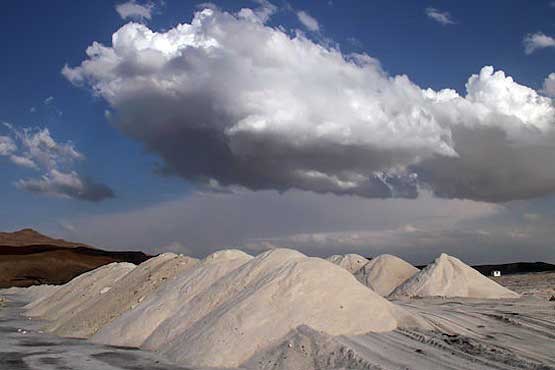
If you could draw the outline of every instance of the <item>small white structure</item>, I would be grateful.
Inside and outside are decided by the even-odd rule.
[[[500,277],[501,275],[501,271],[497,270],[496,270],[492,272],[492,276],[495,277]]]

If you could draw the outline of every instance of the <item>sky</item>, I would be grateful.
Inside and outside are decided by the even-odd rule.
[[[3,47],[0,92],[0,230],[14,230],[31,227],[48,234],[115,250],[172,251],[201,257],[221,248],[238,248],[253,253],[276,247],[296,248],[311,256],[358,253],[369,257],[390,252],[415,263],[426,263],[444,251],[472,263],[493,263],[519,260],[555,262],[555,105],[555,30],[553,1],[352,1],[185,1],[66,1],[46,2],[6,0],[0,15],[0,42]]]

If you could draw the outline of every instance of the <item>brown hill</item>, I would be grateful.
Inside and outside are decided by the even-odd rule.
[[[18,247],[22,246],[41,245],[48,245],[62,247],[73,247],[80,246],[92,248],[86,244],[51,238],[32,229],[28,228],[13,232],[0,232],[0,246]]]
[[[114,262],[129,262],[138,264],[152,257],[140,252],[122,252],[99,250],[81,243],[70,242],[63,240],[50,238],[30,229],[25,229],[12,233],[0,233],[0,288],[5,288],[15,286],[21,287],[39,284],[62,284],[85,272],[106,264]]]

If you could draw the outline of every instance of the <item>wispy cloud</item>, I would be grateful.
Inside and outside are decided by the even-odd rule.
[[[130,0],[123,3],[116,4],[115,8],[120,17],[125,20],[130,19],[138,21],[143,21],[152,19],[152,14],[155,8],[154,4],[150,2],[143,4],[139,4],[134,0]]]
[[[523,40],[524,46],[524,50],[526,54],[531,54],[535,51],[541,49],[547,48],[551,48],[555,47],[555,38],[544,34],[543,32],[537,32],[535,33],[526,35]]]
[[[452,18],[452,17],[449,12],[443,12],[437,9],[432,7],[429,7],[425,9],[425,11],[426,15],[430,18],[439,23],[443,25],[455,24],[456,23]]]
[[[53,139],[48,129],[28,128],[20,130],[4,122],[4,126],[9,130],[9,136],[0,136],[0,156],[6,157],[15,165],[22,167],[29,168],[42,173],[39,178],[23,179],[18,180],[15,184],[18,189],[44,194],[90,201],[98,201],[115,196],[108,186],[97,183],[90,179],[79,175],[73,168],[74,162],[85,159],[83,154],[79,152],[71,142],[59,143]]]
[[[298,11],[296,14],[299,21],[310,31],[315,32],[319,32],[320,28],[318,21],[313,17],[305,11]]]

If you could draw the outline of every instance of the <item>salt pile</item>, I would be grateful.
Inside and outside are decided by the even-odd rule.
[[[33,285],[35,286],[23,287],[14,287],[0,290],[0,294],[15,294],[25,298],[26,301],[30,301],[35,305],[39,303],[43,299],[53,294],[56,290],[60,288],[60,285]],[[32,308],[31,303],[24,308],[28,309]]]
[[[145,343],[147,349],[152,342],[162,344],[158,349],[162,354],[175,361],[189,366],[239,366],[261,348],[266,347],[285,336],[289,331],[303,324],[333,335],[365,333],[371,331],[389,331],[397,327],[397,321],[393,314],[392,305],[357,282],[349,272],[322,259],[307,257],[297,251],[277,249],[261,254],[216,282],[209,290],[210,294],[203,294],[190,301],[183,311],[167,320]],[[190,316],[195,312],[202,313]]]
[[[300,327],[306,327],[301,336],[310,333],[320,333],[324,337],[389,331],[399,328],[430,328],[426,322],[380,296],[359,282],[350,271],[323,259],[308,257],[297,251],[285,249],[275,249],[253,257],[235,249],[215,253],[200,261],[187,257],[165,254],[152,259],[138,266],[126,263],[116,263],[104,266],[80,276],[53,291],[52,295],[45,298],[46,288],[38,295],[28,314],[52,320],[46,327],[57,334],[73,337],[91,337],[91,341],[113,345],[134,346],[155,351],[182,365],[194,367],[240,367],[258,354],[272,349]]]
[[[345,269],[354,274],[366,264],[368,263],[368,259],[364,257],[357,254],[348,254],[344,255],[334,255],[327,258],[326,259],[331,262]]]
[[[71,311],[85,306],[108,288],[111,288],[117,281],[135,268],[136,266],[130,263],[112,263],[83,274],[75,278],[58,289],[51,295],[37,303],[32,303],[32,307],[26,314],[32,317],[39,317],[46,320],[52,320],[63,319],[66,314],[71,313]]]
[[[143,346],[144,342],[161,323],[181,311],[188,301],[200,294],[205,293],[210,286],[231,271],[253,258],[240,250],[223,250],[210,255],[187,271],[179,275],[169,284],[163,286],[130,311],[124,314],[107,325],[90,339],[94,342],[114,345],[138,347]]]
[[[456,258],[442,253],[434,262],[425,268],[394,290],[390,297],[400,297],[404,296],[415,297],[435,296],[454,297],[485,298],[487,299],[502,298],[515,298],[520,296],[518,294],[498,284]]]
[[[254,258],[243,258],[238,261],[223,261],[213,268],[204,261],[162,288],[134,309],[123,315],[94,336],[93,340],[111,344],[134,344],[142,342],[143,348],[157,351],[175,361],[186,366],[209,367],[238,367],[260,350],[277,343],[291,331],[302,324],[331,335],[351,335],[394,330],[407,316],[405,312],[359,283],[348,271],[320,258],[310,258],[296,251],[284,249],[276,249],[261,254]],[[203,282],[207,276],[208,286],[197,288],[195,284]],[[122,342],[121,335],[126,336]]]
[[[114,319],[137,305],[163,284],[171,280],[177,275],[197,264],[198,259],[178,255],[171,253],[166,253],[145,261],[120,279],[109,290],[102,292],[86,305],[82,306],[71,315],[67,315],[61,319],[47,326],[47,331],[52,331],[59,335],[83,338],[88,338]]]
[[[395,256],[384,254],[373,259],[355,273],[355,277],[361,282],[377,293],[382,296],[387,296],[396,288],[417,273],[419,270],[403,260]]]

